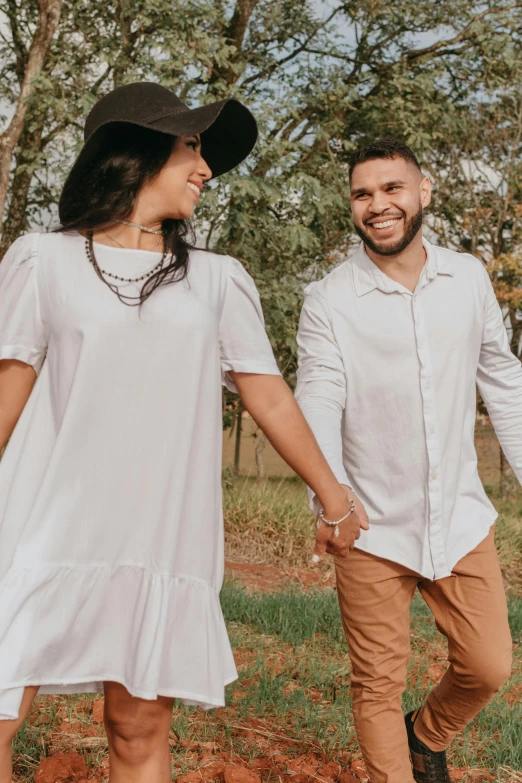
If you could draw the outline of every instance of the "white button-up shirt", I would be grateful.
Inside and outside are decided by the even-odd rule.
[[[503,318],[486,270],[477,258],[436,247],[425,241],[427,259],[414,293],[381,272],[360,246],[356,254],[323,279],[308,286],[298,334],[299,364],[296,398],[338,480],[351,486],[366,507],[371,526],[356,543],[357,548],[401,564],[431,580],[449,576],[454,565],[484,539],[497,515],[479,480],[474,442],[477,382],[502,447],[519,480],[522,476],[522,366],[510,349]],[[311,498],[313,510],[317,511],[317,499]]]

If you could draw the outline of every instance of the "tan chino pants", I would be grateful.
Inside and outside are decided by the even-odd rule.
[[[406,686],[407,663],[410,652],[410,605],[417,587],[433,614],[439,631],[448,638],[449,665],[439,685],[431,691],[417,718],[415,732],[419,739],[433,751],[445,750],[454,738],[486,705],[510,676],[512,643],[507,618],[507,607],[492,529],[482,543],[455,565],[451,576],[437,581],[431,581],[396,563],[356,550],[344,558],[336,558],[338,594],[343,624],[350,649],[354,722],[360,746],[372,783],[414,783],[400,698]]]

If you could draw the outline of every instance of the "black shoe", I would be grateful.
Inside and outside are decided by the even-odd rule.
[[[413,716],[414,712],[411,712],[405,716],[405,720],[408,736],[409,747],[414,779],[419,783],[451,783],[447,763],[445,751],[436,752],[432,751],[419,740],[414,733],[414,723]]]

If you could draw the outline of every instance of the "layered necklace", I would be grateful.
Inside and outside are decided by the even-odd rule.
[[[87,232],[85,243],[85,250],[87,258],[102,281],[120,300],[123,303],[132,306],[136,306],[141,302],[141,297],[123,293],[120,290],[120,284],[137,283],[148,279],[158,272],[162,269],[167,256],[167,252],[165,246],[160,261],[145,273],[137,277],[122,277],[100,267],[96,259],[94,251],[93,232]],[[146,227],[139,224],[121,220],[119,222],[125,225],[135,227],[145,232],[158,235],[161,237],[156,246],[161,244],[165,245],[165,236],[163,230],[157,230]],[[108,234],[102,228],[102,232],[112,241],[125,250],[124,246]],[[112,282],[107,278],[111,278],[117,282]]]

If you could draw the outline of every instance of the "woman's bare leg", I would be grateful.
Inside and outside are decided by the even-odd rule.
[[[0,783],[12,783],[12,740],[25,719],[30,709],[38,690],[38,686],[30,686],[25,688],[21,704],[18,718],[15,720],[0,720]]]
[[[171,783],[171,774],[169,736],[174,698],[160,697],[154,701],[132,697],[122,685],[107,681],[104,685],[105,693],[105,711],[104,718],[109,744],[110,766],[109,783]]]

